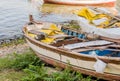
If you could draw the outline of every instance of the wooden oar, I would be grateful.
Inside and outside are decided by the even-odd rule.
[[[93,46],[91,47],[91,46],[86,46],[87,47],[77,48],[72,50],[72,51],[75,51],[75,52],[87,51],[87,50],[96,50],[97,49],[97,50],[103,50],[103,49],[113,50],[113,51],[120,51],[120,45],[116,45],[116,44],[104,45],[104,46]],[[113,47],[111,48],[111,47]],[[114,48],[112,49],[112,48]]]

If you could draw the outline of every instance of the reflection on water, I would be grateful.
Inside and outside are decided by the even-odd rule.
[[[65,22],[72,19],[73,18],[75,17],[70,15],[68,16],[69,13],[65,14],[60,13],[63,12],[68,12],[66,11],[72,12],[72,11],[74,8],[74,6],[70,8],[69,6],[62,6],[47,4],[43,5],[42,11],[45,12],[49,12],[47,13],[41,14],[41,13],[37,11],[39,10],[30,7],[30,3],[29,1],[31,0],[0,0],[0,21],[1,19],[0,24],[0,40],[3,39],[11,39],[15,37],[20,37],[22,34],[22,30],[21,30],[23,25],[27,22],[28,22],[28,17],[29,13],[33,12],[31,13],[33,14],[35,19],[44,21],[55,22]],[[60,14],[54,14],[52,13],[53,11],[58,13]],[[117,3],[120,2],[119,0]],[[79,9],[79,8],[80,7],[76,8]],[[116,4],[119,5],[120,5],[120,4]]]

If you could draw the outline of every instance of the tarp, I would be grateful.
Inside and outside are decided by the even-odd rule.
[[[83,17],[88,20],[91,24],[97,25],[97,27],[99,27],[104,28],[104,27],[109,25],[110,23],[110,16],[109,16],[105,14],[100,13],[98,14],[97,12],[97,14],[92,10],[86,7],[83,8],[79,10],[74,12],[76,14],[79,16]]]

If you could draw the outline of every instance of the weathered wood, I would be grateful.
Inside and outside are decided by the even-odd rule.
[[[56,43],[51,44],[52,46],[61,47],[63,46],[61,45],[64,45],[76,43],[84,41],[76,38],[72,38],[70,39],[58,41],[56,41]],[[63,47],[63,49],[64,49],[64,48]]]
[[[61,46],[65,47],[65,45],[64,44],[74,43],[74,42],[78,42],[81,40],[75,39],[73,40],[75,41],[70,41],[69,39],[69,43],[68,42],[67,40],[66,43],[62,43],[61,41],[60,45],[59,43],[52,45],[50,44],[46,44],[36,40],[28,35],[26,31],[26,27],[29,25],[25,25],[23,29],[23,32],[27,42],[31,48],[35,51],[38,56],[40,56],[40,58],[48,63],[53,65],[57,64],[64,68],[67,66],[68,61],[70,61],[71,67],[75,70],[80,71],[85,74],[90,75],[92,75],[96,77],[101,77],[108,80],[112,79],[113,80],[119,80],[120,76],[120,69],[119,71],[120,67],[119,68],[120,64],[120,57],[115,57],[101,56],[97,56],[97,58],[101,60],[106,63],[107,63],[108,66],[105,69],[104,73],[101,74],[101,73],[96,72],[94,68],[93,67],[95,62],[96,64],[96,58],[93,56],[83,54],[75,52],[76,51],[68,50],[63,48],[61,49],[53,45],[58,45],[57,44]],[[109,45],[113,44],[113,42],[109,42],[109,43],[107,41],[107,44],[111,44]],[[104,46],[106,45],[102,43],[101,45],[105,45]],[[96,44],[94,45],[98,45],[100,44]],[[89,49],[88,47],[86,50]],[[115,47],[117,47],[116,45]],[[112,78],[109,78],[110,77]]]
[[[71,69],[78,72],[85,74],[90,75],[94,77],[96,77],[107,80],[111,81],[115,81],[113,80],[118,81],[120,80],[120,76],[119,75],[115,75],[107,73],[103,74],[104,73],[98,73],[93,70],[90,70],[83,68],[75,66],[70,66]],[[40,58],[42,58],[40,59],[47,63],[52,65],[55,66],[59,67],[64,68],[68,67],[68,63],[64,63],[60,61],[56,60],[52,58],[47,57],[42,55],[37,52],[36,51],[36,55]]]
[[[98,40],[94,41],[90,41],[86,42],[77,43],[66,45],[65,44],[64,48],[71,49],[79,48],[84,47],[94,46],[107,45],[114,43],[112,42],[111,42],[103,40]]]
[[[103,50],[109,47],[107,46],[99,46],[95,47],[86,47],[82,48],[72,49],[72,51],[79,52],[87,51],[92,50]]]
[[[105,40],[118,43],[120,44],[120,39],[114,39],[106,37],[100,36],[99,37],[99,38]]]

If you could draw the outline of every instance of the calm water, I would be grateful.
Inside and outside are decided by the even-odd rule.
[[[16,37],[20,37],[22,34],[21,28],[25,23],[26,22],[28,21],[29,7],[29,2],[26,1],[28,0],[0,0],[0,40],[3,39],[8,39],[12,38],[11,39]]]
[[[30,7],[30,3],[29,0],[0,0],[0,41],[4,39],[5,40],[9,39],[13,39],[17,37],[21,37],[22,35],[22,30],[21,30],[23,25],[27,22],[28,22],[28,17],[29,13],[31,13],[32,12],[35,18],[35,19],[44,21],[57,22],[64,22],[69,20],[73,18],[74,17],[68,16],[67,15],[69,14],[64,15],[66,14],[63,15],[59,12],[63,12],[67,10],[64,9],[56,11],[60,14],[47,13],[46,14],[40,13],[40,11],[36,9]],[[48,9],[51,10],[53,9],[50,8],[45,9],[47,8],[45,7],[49,7],[52,5],[44,5],[43,8],[43,10],[41,9],[43,12]],[[58,9],[60,8],[57,5]],[[63,5],[62,8],[64,7]],[[120,3],[120,0],[119,1]],[[68,10],[69,12],[69,9]]]

